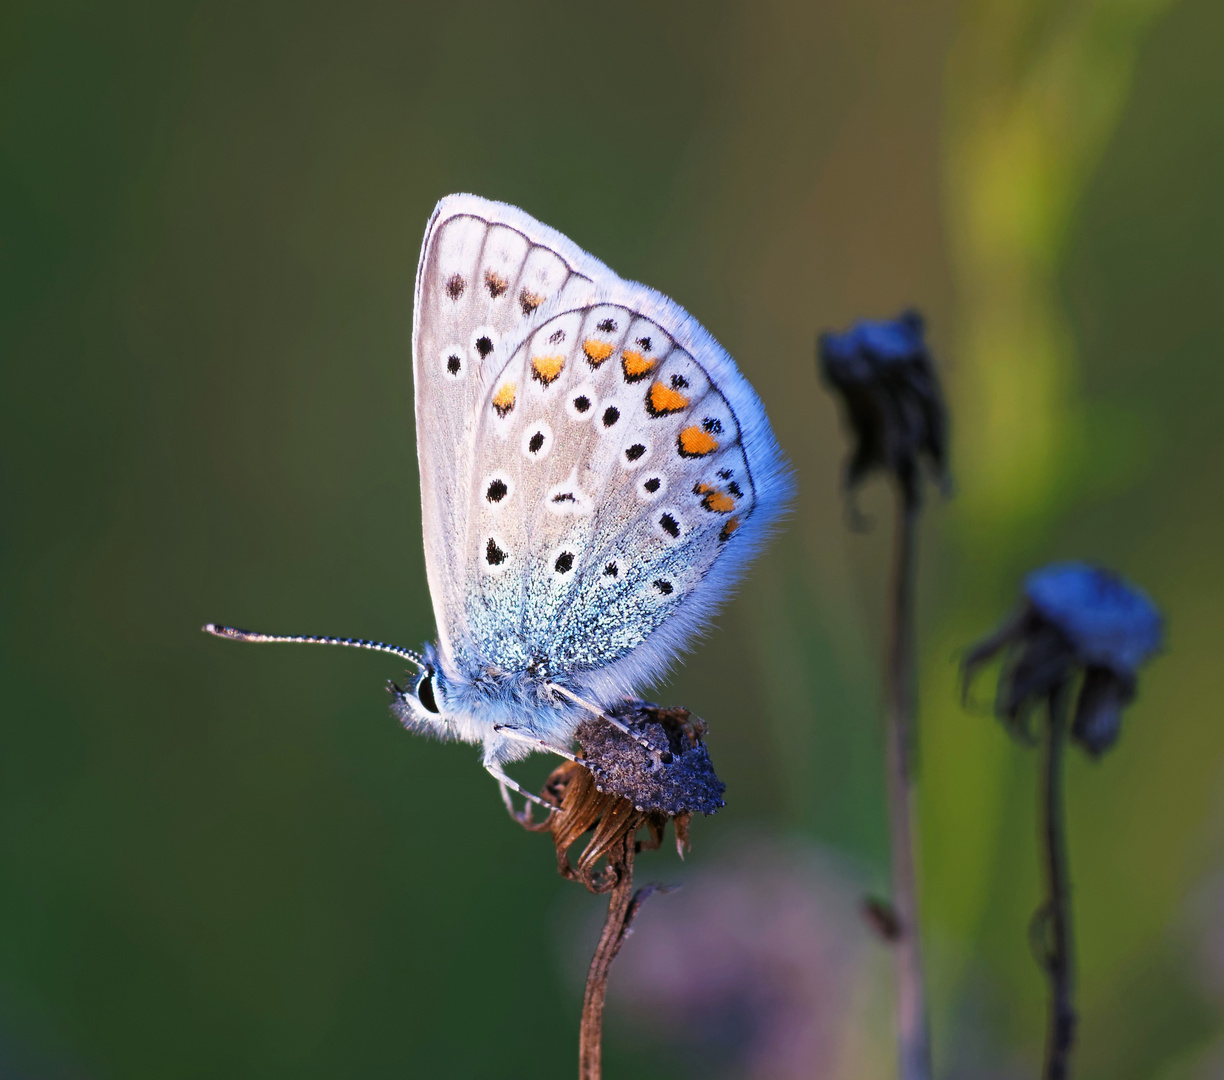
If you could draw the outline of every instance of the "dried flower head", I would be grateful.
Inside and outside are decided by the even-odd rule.
[[[1015,733],[1029,739],[1028,717],[1034,706],[1072,689],[1078,679],[1078,692],[1073,713],[1072,738],[1095,757],[1113,745],[1119,733],[1122,708],[1134,698],[1138,668],[1161,646],[1164,620],[1150,598],[1116,574],[1080,563],[1054,564],[1030,574],[1024,582],[1022,607],[1006,624],[971,650],[963,664],[965,687],[985,662],[1002,653],[1005,665],[997,689],[995,711]]]
[[[615,710],[614,715],[634,733],[636,740],[597,718],[580,725],[576,736],[582,753],[579,762],[565,762],[551,774],[540,797],[560,809],[546,820],[526,827],[553,834],[560,873],[582,883],[595,893],[611,890],[620,872],[615,853],[644,826],[650,833],[646,847],[659,847],[667,821],[673,821],[680,854],[688,848],[688,826],[692,813],[712,814],[723,805],[724,786],[715,773],[703,742],[706,725],[683,708],[666,708],[636,700]],[[592,833],[573,867],[567,854],[576,841],[588,832]],[[601,858],[609,861],[604,872],[596,868]],[[649,752],[641,743],[649,743],[655,750]]]
[[[872,471],[880,468],[894,474],[909,506],[916,506],[920,499],[920,465],[923,460],[942,487],[947,488],[947,415],[940,384],[924,338],[924,323],[919,313],[909,310],[893,320],[860,320],[844,333],[823,333],[818,342],[819,364],[824,381],[841,397],[856,444],[846,467],[844,484],[850,492]]]

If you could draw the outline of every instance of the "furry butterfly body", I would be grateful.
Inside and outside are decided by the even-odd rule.
[[[438,203],[427,228],[418,268],[414,301],[413,366],[425,557],[439,640],[420,655],[367,643],[406,656],[422,669],[411,688],[397,692],[393,710],[407,728],[481,744],[485,768],[515,790],[501,765],[541,748],[567,755],[575,727],[590,713],[602,715],[661,675],[677,654],[702,634],[787,504],[791,480],[758,398],[728,355],[690,315],[655,290],[624,280],[559,233],[513,207],[469,195],[452,195]]]

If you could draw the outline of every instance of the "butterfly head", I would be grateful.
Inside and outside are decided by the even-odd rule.
[[[403,726],[412,731],[445,738],[453,735],[448,717],[448,695],[447,682],[439,667],[435,647],[427,644],[422,651],[423,664],[411,683],[402,689],[392,684],[394,697],[392,710]]]

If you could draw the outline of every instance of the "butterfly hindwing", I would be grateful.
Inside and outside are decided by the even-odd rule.
[[[464,610],[471,655],[461,659],[510,671],[529,669],[605,698],[657,674],[723,601],[761,534],[784,503],[788,482],[759,402],[726,354],[692,318],[653,290],[609,276],[598,282],[598,302],[569,306],[562,298],[542,309],[539,320],[505,348],[504,368],[489,382],[475,425],[474,480],[467,509]]]

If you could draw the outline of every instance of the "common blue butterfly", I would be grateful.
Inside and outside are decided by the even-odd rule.
[[[792,481],[760,401],[723,348],[677,304],[646,286],[624,280],[571,241],[515,207],[464,193],[442,199],[429,221],[418,266],[414,301],[413,366],[425,557],[438,635],[421,653],[365,640],[260,634],[209,624],[205,631],[234,639],[352,645],[400,655],[420,669],[411,688],[396,691],[392,710],[407,729],[483,745],[483,762],[511,807],[507,787],[539,803],[504,773],[503,765],[541,749],[569,757],[574,730],[589,713],[625,729],[606,713],[662,674],[678,653],[704,631],[789,501]]]

